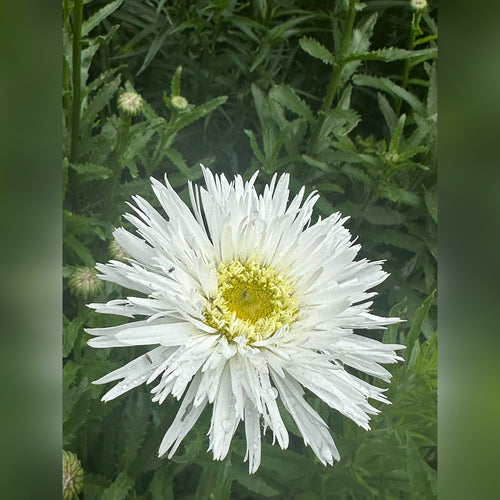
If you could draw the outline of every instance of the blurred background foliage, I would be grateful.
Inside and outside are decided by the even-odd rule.
[[[437,353],[435,291],[436,286],[437,164],[437,11],[434,1],[419,11],[406,0],[383,1],[223,0],[208,2],[181,0],[63,0],[63,104],[64,358],[64,448],[78,455],[85,473],[80,499],[226,499],[291,498],[299,500],[328,499],[428,499],[436,497],[437,451],[436,447]],[[397,315],[408,321],[383,332],[383,341],[407,344],[404,363],[390,368],[394,377],[387,394],[393,404],[372,420],[372,431],[365,432],[311,397],[311,403],[329,423],[343,460],[325,469],[303,443],[292,421],[286,422],[291,433],[290,450],[282,451],[265,438],[261,469],[248,477],[243,433],[237,433],[227,460],[215,463],[206,452],[209,414],[205,413],[172,460],[157,459],[157,448],[179,405],[169,398],[162,406],[151,403],[145,386],[105,404],[99,401],[105,389],[89,383],[141,353],[138,348],[115,351],[88,349],[83,328],[116,324],[120,319],[98,316],[84,305],[119,297],[125,292],[111,283],[96,284],[91,269],[97,263],[120,257],[111,244],[113,228],[125,224],[121,217],[132,194],[141,194],[155,206],[148,177],[162,178],[165,173],[182,198],[187,200],[187,180],[200,180],[200,163],[231,177],[238,172],[247,178],[259,168],[258,189],[276,173],[289,172],[294,193],[303,185],[320,193],[315,215],[324,217],[337,210],[351,217],[348,227],[362,245],[361,257],[385,261],[384,268],[392,275],[379,287],[374,306],[375,313]],[[135,115],[118,106],[118,98],[126,91],[142,95],[141,110]]]

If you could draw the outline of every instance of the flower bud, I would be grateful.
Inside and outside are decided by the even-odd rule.
[[[81,267],[74,271],[69,280],[69,286],[72,293],[76,296],[85,299],[96,295],[101,290],[103,283],[98,277],[95,269],[88,267]]]
[[[427,8],[428,5],[427,0],[411,0],[411,6],[414,10],[421,11],[422,11]]]
[[[184,97],[180,96],[173,96],[171,99],[171,104],[174,109],[178,111],[182,111],[186,110],[188,106],[188,102]]]
[[[119,96],[118,101],[118,108],[127,114],[132,115],[137,115],[141,111],[143,106],[143,102],[142,98],[138,93],[132,92],[124,92]]]
[[[129,256],[118,243],[114,240],[112,240],[109,246],[109,251],[113,259],[121,261],[126,261],[126,258],[129,257]]]
[[[76,499],[82,488],[84,472],[80,462],[76,455],[63,449],[62,456],[62,473],[63,477],[62,481],[63,495],[63,500],[71,500]]]

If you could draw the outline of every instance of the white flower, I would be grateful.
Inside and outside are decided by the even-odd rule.
[[[137,229],[138,237],[121,228],[114,231],[116,242],[130,255],[129,264],[117,261],[97,265],[100,277],[146,295],[90,305],[98,312],[146,319],[114,327],[87,330],[93,337],[88,344],[99,348],[153,345],[159,346],[94,382],[100,384],[120,380],[102,399],[106,402],[145,382],[157,380],[153,400],[162,403],[169,395],[182,400],[178,414],[160,444],[159,454],[171,458],[208,403],[213,406],[209,440],[214,459],[223,460],[240,421],[244,420],[250,474],[256,471],[261,461],[261,431],[270,428],[282,449],[287,448],[289,437],[276,402],[279,397],[305,439],[323,465],[341,459],[325,422],[304,399],[304,387],[365,429],[369,429],[370,415],[380,412],[368,402],[368,398],[387,403],[383,390],[355,377],[346,366],[389,382],[390,373],[379,364],[402,360],[394,351],[404,346],[385,344],[353,333],[353,329],[377,329],[400,320],[371,315],[370,290],[388,276],[377,261],[354,260],[361,246],[354,244],[339,212],[311,225],[312,209],[319,196],[313,193],[304,200],[304,187],[289,204],[288,175],[275,176],[259,197],[254,187],[256,173],[246,184],[239,175],[232,182],[203,168],[207,189],[188,184],[193,213],[181,200],[165,178],[166,186],[152,178],[153,190],[168,216],[167,220],[141,197],[134,197],[136,215],[125,216]]]

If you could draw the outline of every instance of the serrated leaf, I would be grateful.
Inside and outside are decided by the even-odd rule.
[[[81,36],[83,38],[91,31],[96,27],[105,19],[117,9],[122,4],[124,0],[116,0],[106,5],[94,14],[88,19],[82,23]]]
[[[172,78],[171,85],[171,97],[179,96],[181,95],[180,84],[181,77],[182,71],[182,66],[178,66]]]
[[[264,481],[265,480],[255,475],[250,476],[246,470],[244,473],[235,473],[235,479],[249,491],[265,497],[271,497],[279,494],[279,491],[274,488]]]
[[[283,86],[275,86],[270,92],[269,97],[296,114],[311,123],[313,119],[313,114],[309,106],[297,95],[293,89]]]
[[[316,160],[313,158],[307,155],[303,154],[301,157],[307,164],[314,167],[315,168],[328,173],[331,172],[331,168],[328,164],[321,161]]]
[[[340,185],[332,183],[320,183],[322,184],[317,184],[316,187],[319,191],[327,191],[336,192],[342,194],[346,193],[345,192],[345,191]]]
[[[193,176],[191,170],[186,163],[180,152],[173,148],[168,148],[165,152],[165,154],[179,170],[182,173],[189,179]]]
[[[378,194],[382,197],[384,197],[396,203],[403,203],[410,206],[418,206],[421,202],[421,198],[416,194],[403,188],[393,185],[388,185],[379,187]]]
[[[422,330],[422,325],[424,320],[427,316],[434,299],[436,293],[435,289],[425,300],[420,307],[416,310],[412,319],[410,329],[407,335],[406,343],[407,347],[407,353],[408,358],[411,358],[412,351],[415,345],[418,341],[418,338]],[[409,362],[407,366],[412,366]]]
[[[73,348],[74,344],[79,332],[82,325],[82,320],[77,317],[71,322],[70,322],[64,318],[63,325],[63,357],[67,357]]]
[[[70,167],[74,170],[86,180],[103,180],[112,177],[112,170],[107,167],[90,163],[83,163],[81,164],[70,164]]]
[[[367,75],[362,75],[358,74],[353,76],[353,82],[357,85],[366,86],[385,91],[394,96],[402,99],[408,103],[418,114],[425,115],[425,108],[421,101],[413,94],[393,82],[387,78],[383,77],[378,77]]]
[[[367,51],[370,46],[370,41],[373,34],[373,30],[378,17],[378,13],[374,13],[367,17],[366,17],[360,21],[352,32],[351,40],[347,52],[347,56],[344,60],[353,55]],[[353,62],[357,65],[357,60]],[[352,61],[349,65],[353,65]]]
[[[357,167],[347,164],[342,166],[341,171],[348,176],[353,179],[355,179],[369,186],[373,184],[372,178],[361,169]]]
[[[270,42],[268,41],[264,41],[261,46],[259,52],[252,65],[249,71],[252,72],[265,60],[267,59],[271,48]]]
[[[67,391],[72,384],[73,384],[80,369],[80,364],[76,363],[71,360],[67,360],[63,368],[63,392]]]
[[[391,344],[396,343],[398,331],[401,323],[396,323],[388,326],[383,335],[382,340],[383,343]],[[389,312],[389,317],[397,317],[402,318],[405,316],[407,308],[407,299],[406,297],[392,307]]]
[[[333,54],[325,47],[321,43],[314,39],[309,37],[302,37],[299,41],[301,48],[306,52],[313,57],[318,58],[326,64],[332,65],[336,65],[335,59]]]
[[[430,499],[434,497],[430,489],[427,472],[430,468],[423,459],[413,440],[407,431],[406,436],[406,444],[405,448],[407,453],[407,462],[406,460],[408,476],[413,498],[418,499]]]
[[[169,24],[165,24],[159,33],[155,37],[150,45],[140,69],[137,73],[137,75],[141,74],[149,65],[163,45],[167,36],[173,32],[173,27]]]
[[[429,214],[437,225],[438,222],[438,202],[437,197],[435,192],[427,190],[424,186],[424,197],[426,206]]]
[[[345,60],[349,62],[353,61],[370,60],[389,62],[407,59],[419,58],[423,60],[437,57],[437,49],[433,48],[411,51],[393,47],[384,48],[373,51],[367,51],[353,54],[348,56]]]
[[[247,136],[249,137],[250,141],[250,145],[253,153],[262,165],[263,164],[265,163],[265,158],[260,149],[254,134],[252,130],[245,129],[244,131]]]
[[[85,265],[90,267],[94,267],[95,261],[93,257],[91,252],[79,241],[73,236],[67,235],[64,239],[64,244],[72,250],[76,255],[83,263]]]
[[[134,483],[134,479],[128,475],[126,471],[122,471],[111,485],[103,491],[100,497],[101,500],[124,500],[132,487]]]
[[[398,121],[398,119],[394,111],[390,105],[386,97],[378,91],[377,96],[379,107],[383,115],[388,128],[391,135],[392,135],[394,128]]]
[[[399,118],[393,131],[390,143],[389,142],[388,151],[390,153],[397,153],[399,149],[400,142],[403,134],[406,120],[406,115],[402,114]]]
[[[226,102],[228,98],[227,96],[220,96],[209,101],[199,106],[188,112],[178,116],[175,120],[173,124],[173,128],[178,131],[197,120],[202,118],[210,113],[218,107]]]
[[[83,112],[81,124],[82,128],[91,126],[93,121],[101,110],[106,106],[117,91],[121,82],[121,75],[117,75],[111,82],[103,82],[103,86],[97,92],[90,102],[86,110]]]
[[[365,219],[372,224],[379,225],[400,225],[403,221],[403,216],[399,212],[392,210],[379,206],[372,206],[365,212]]]

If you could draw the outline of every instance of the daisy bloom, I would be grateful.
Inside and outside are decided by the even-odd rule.
[[[124,216],[137,228],[137,236],[119,227],[113,236],[130,257],[128,263],[112,260],[107,265],[98,264],[99,277],[143,294],[101,304],[90,304],[97,312],[144,319],[114,327],[89,329],[89,346],[103,348],[147,345],[157,347],[98,380],[97,384],[119,381],[102,399],[108,401],[143,383],[156,382],[152,400],[161,404],[170,394],[183,403],[161,443],[158,454],[172,457],[207,405],[213,406],[208,446],[217,461],[225,458],[240,420],[244,422],[250,474],[258,469],[261,459],[261,435],[268,427],[283,450],[288,447],[289,437],[278,408],[278,398],[294,420],[305,442],[325,466],[341,458],[326,424],[304,398],[305,388],[363,428],[369,429],[369,418],[379,412],[367,399],[388,403],[383,390],[355,376],[351,368],[388,382],[391,374],[379,364],[402,360],[394,351],[404,346],[387,344],[353,333],[353,329],[372,329],[400,321],[370,314],[370,290],[388,276],[377,261],[354,260],[361,246],[354,244],[339,212],[311,224],[312,210],[319,196],[314,192],[304,199],[304,188],[289,202],[289,175],[275,176],[259,196],[254,186],[257,174],[245,183],[239,175],[232,182],[203,168],[206,189],[188,183],[192,212],[165,179],[165,185],[152,178],[153,189],[167,217],[163,216],[141,197],[135,196],[134,214]]]

